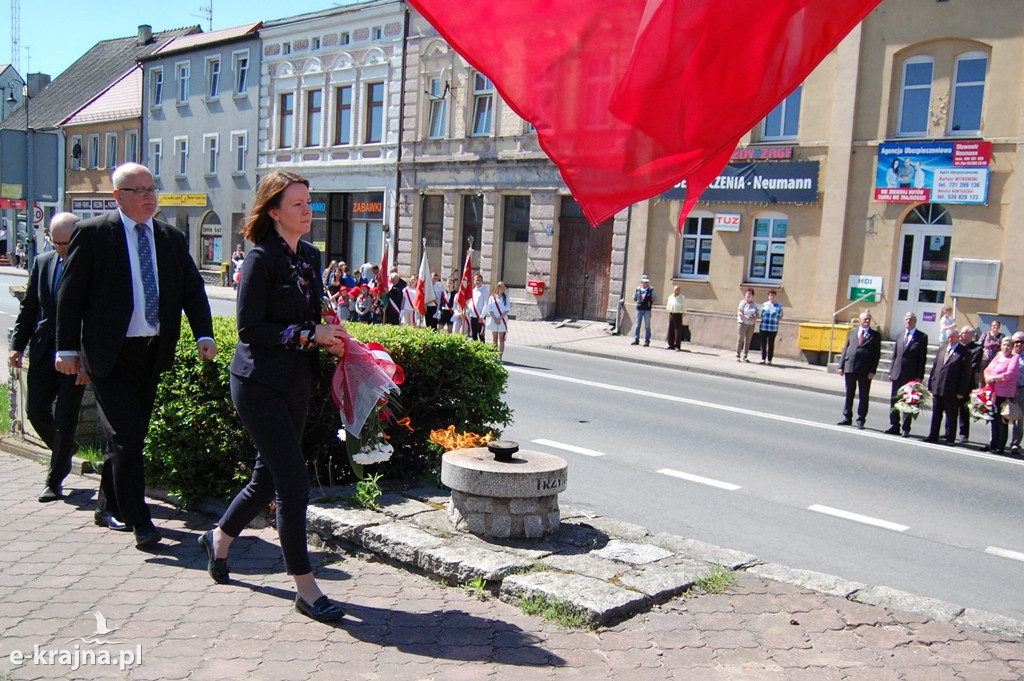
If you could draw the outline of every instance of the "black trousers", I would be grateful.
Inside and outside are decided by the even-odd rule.
[[[961,402],[955,395],[944,396],[933,394],[932,413],[929,435],[929,439],[938,439],[942,420],[945,416],[944,438],[950,443],[954,442],[957,434],[957,425]]]
[[[1010,398],[1006,397],[995,396],[995,413],[991,422],[991,440],[989,446],[992,451],[1003,452],[1007,442],[1009,431],[1009,425],[1000,414],[1002,405]]]
[[[144,442],[150,423],[159,377],[156,366],[157,338],[127,338],[111,373],[103,378],[91,377],[100,411],[101,422],[108,438],[97,509],[111,513],[136,529],[152,525],[150,510],[145,501]]]
[[[898,400],[897,393],[900,388],[908,382],[893,381],[891,387],[891,400],[890,423],[893,428],[901,428],[904,433],[910,433],[913,417],[893,409]]]
[[[483,318],[470,316],[469,318],[470,322],[470,331],[471,339],[474,340],[485,341]]]
[[[777,331],[770,331],[760,330],[760,343],[762,360],[765,360],[769,362],[773,361],[776,337],[778,333]]]
[[[427,305],[425,309],[426,311],[425,317],[426,325],[428,328],[436,330],[438,327],[438,319],[434,316],[437,310],[437,305]]]
[[[855,392],[858,396],[857,420],[860,422],[865,422],[869,404],[871,379],[864,375],[853,375],[846,373],[844,376],[846,387],[845,401],[843,415],[846,420],[853,420],[853,404]]]
[[[301,444],[310,399],[312,371],[308,363],[302,362],[300,368],[292,378],[289,390],[285,393],[249,379],[231,375],[230,384],[233,403],[258,452],[251,480],[235,497],[218,523],[222,531],[232,537],[238,537],[244,528],[276,498],[277,529],[287,571],[291,575],[303,575],[312,572],[307,549],[306,518],[310,487],[306,463]]]
[[[51,457],[46,483],[49,487],[58,487],[71,470],[72,458],[76,448],[75,437],[85,385],[75,385],[77,377],[59,373],[54,366],[54,356],[50,355],[38,358],[31,358],[27,373],[27,393],[26,407],[27,417],[35,431],[51,451]]]
[[[669,321],[667,341],[669,348],[680,349],[683,335],[682,321],[683,313],[669,313]]]

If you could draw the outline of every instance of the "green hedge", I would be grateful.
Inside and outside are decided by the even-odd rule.
[[[174,367],[162,376],[146,446],[148,483],[169,489],[187,506],[205,496],[228,500],[248,481],[256,453],[231,403],[228,369],[237,339],[234,318],[214,318],[214,336],[220,352],[212,362],[199,362],[191,330],[184,324]],[[382,472],[386,478],[414,478],[437,470],[440,455],[429,442],[429,431],[454,424],[457,430],[500,435],[500,429],[511,422],[511,411],[502,399],[508,375],[493,347],[470,341],[461,336],[399,326],[351,324],[346,326],[356,339],[381,343],[406,373],[394,417],[410,417],[412,430],[393,425],[385,429],[396,452],[389,462],[373,466],[369,472]],[[326,352],[320,352],[324,378],[314,390],[303,444],[313,485],[334,485],[354,482],[343,443],[336,438],[342,422],[330,395],[329,379],[337,360]]]

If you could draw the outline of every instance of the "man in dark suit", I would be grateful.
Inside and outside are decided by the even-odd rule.
[[[961,404],[971,391],[972,358],[968,349],[961,344],[959,331],[954,328],[947,333],[948,342],[938,348],[929,377],[928,385],[933,397],[931,425],[929,435],[925,438],[925,442],[938,443],[941,421],[945,415],[945,440],[947,445],[955,445],[958,415]]]
[[[183,233],[153,218],[158,206],[152,173],[144,166],[129,162],[113,171],[114,196],[119,210],[80,223],[70,243],[64,275],[58,292],[56,368],[63,373],[76,374],[82,364],[93,384],[108,439],[98,512],[117,515],[134,529],[137,548],[148,548],[161,540],[145,501],[143,445],[149,425],[160,373],[171,367],[180,330],[181,315],[184,310],[198,344],[200,359],[212,359],[216,354],[210,309],[203,281],[188,251]]]
[[[977,382],[982,375],[983,347],[975,340],[976,330],[968,325],[962,328],[960,332],[960,342],[972,358],[972,368],[970,380],[970,388],[980,387]],[[969,440],[970,428],[969,397],[965,397],[959,407],[959,422],[960,442],[966,444]]]
[[[877,370],[881,353],[881,337],[878,331],[871,328],[871,313],[866,311],[860,315],[858,327],[851,330],[839,359],[838,373],[845,378],[846,389],[843,418],[837,425],[853,425],[853,404],[855,392],[858,396],[857,425],[858,429],[864,429],[869,404],[871,383]]]
[[[63,498],[62,483],[70,471],[75,447],[75,435],[87,377],[84,372],[74,375],[65,375],[56,371],[54,365],[56,322],[56,287],[62,275],[68,244],[78,219],[73,213],[59,213],[51,219],[50,229],[54,250],[42,254],[35,259],[12,335],[9,362],[12,367],[21,368],[25,349],[29,347],[30,363],[26,378],[27,391],[26,408],[27,416],[35,431],[52,452],[44,490],[37,499],[41,502],[50,502]]]
[[[895,435],[901,432],[901,413],[894,409],[897,399],[897,391],[910,381],[922,381],[924,377],[928,350],[928,336],[916,328],[917,318],[915,312],[907,312],[904,317],[905,333],[896,338],[892,363],[889,375],[892,384],[890,421],[891,425],[885,433]],[[902,419],[902,437],[909,437],[913,417],[906,413]]]

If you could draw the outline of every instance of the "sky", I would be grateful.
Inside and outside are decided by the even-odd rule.
[[[20,0],[20,14],[21,74],[45,73],[55,78],[100,40],[138,35],[138,25],[150,24],[155,32],[199,24],[204,32],[210,30],[207,8],[213,7],[212,29],[216,30],[259,21],[267,21],[327,9],[339,5],[351,4],[353,0],[206,0],[158,0],[149,2],[132,0]],[[11,51],[11,0],[0,0],[0,63],[13,63]]]

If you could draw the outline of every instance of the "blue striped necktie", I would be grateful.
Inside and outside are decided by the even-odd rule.
[[[135,225],[138,241],[138,252],[145,299],[145,319],[150,325],[156,327],[159,319],[158,310],[158,300],[157,285],[149,237],[146,224],[139,223]]]

